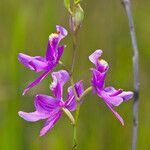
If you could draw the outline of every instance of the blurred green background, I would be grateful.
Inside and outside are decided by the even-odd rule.
[[[30,91],[27,95],[23,96],[21,94],[24,88],[39,75],[27,69],[17,61],[18,52],[22,52],[31,55],[44,55],[47,45],[48,37],[51,32],[55,32],[55,24],[62,25],[69,30],[68,19],[68,14],[63,5],[63,1],[61,0],[0,0],[0,88],[0,150],[68,150],[72,149],[72,127],[64,114],[61,119],[51,131],[42,138],[39,137],[39,132],[45,121],[33,123],[27,122],[18,116],[17,112],[20,110],[27,111],[34,111],[33,101],[35,94],[40,93],[47,94],[51,94],[49,90],[49,84],[52,80],[50,75],[40,84]],[[95,0],[85,1],[83,0],[82,4],[85,14],[83,25],[78,36],[78,53],[75,66],[75,72],[74,77],[76,82],[82,78],[86,89],[90,84],[90,79],[91,75],[89,68],[94,66],[88,61],[88,56],[95,50],[100,48],[104,50],[103,58],[109,62],[110,68],[107,78],[106,85],[112,85],[117,88],[122,88],[126,90],[133,90],[132,63],[132,49],[127,19],[123,8],[119,0]],[[132,126],[132,100],[122,104],[117,110],[124,119],[126,125],[122,127],[111,112],[97,95],[87,94],[85,103],[82,105],[78,127],[78,150],[127,150],[131,149]],[[140,53],[140,95],[138,145],[138,150],[150,150],[150,97],[149,93],[150,83],[149,76],[150,78],[150,37],[150,1],[146,0],[134,0],[132,2],[135,25]],[[72,51],[71,35],[69,31],[68,37],[61,42],[67,45],[61,60],[69,66],[71,61]],[[58,66],[55,71],[61,69]]]

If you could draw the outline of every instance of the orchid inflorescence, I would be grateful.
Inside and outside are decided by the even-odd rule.
[[[35,96],[34,104],[36,110],[30,113],[19,111],[19,116],[28,121],[34,122],[43,119],[47,119],[45,124],[40,133],[40,136],[43,136],[48,130],[52,128],[59,119],[63,111],[62,108],[66,109],[70,112],[75,111],[77,107],[77,101],[72,86],[68,87],[68,96],[66,101],[63,101],[62,95],[63,93],[63,85],[70,80],[70,74],[65,70],[60,70],[57,72],[53,72],[52,73],[52,69],[55,68],[59,61],[64,50],[65,46],[60,46],[58,45],[61,39],[67,35],[67,30],[60,26],[56,26],[57,33],[51,34],[49,37],[48,45],[45,57],[39,56],[32,57],[24,54],[19,54],[18,58],[21,63],[28,68],[37,72],[46,71],[40,77],[33,82],[24,90],[23,95],[28,91],[34,86],[41,82],[51,71],[52,75],[53,81],[50,86],[50,90],[54,93],[54,97],[49,96],[47,95],[39,94]],[[95,64],[95,68],[91,68],[92,74],[91,84],[92,84],[93,93],[96,93],[106,104],[115,115],[122,125],[124,125],[123,119],[121,117],[114,109],[113,106],[119,106],[121,103],[130,99],[133,97],[133,92],[126,92],[121,89],[116,90],[116,89],[110,86],[105,88],[105,80],[106,74],[109,68],[108,63],[104,60],[99,58],[102,54],[102,50],[97,50],[89,56],[89,60],[94,64]],[[74,84],[75,89],[79,100],[84,92],[83,82],[82,80]]]
[[[35,112],[27,112],[19,111],[19,116],[27,121],[34,122],[40,120],[46,119],[46,123],[40,132],[40,136],[45,135],[49,130],[53,128],[53,127],[63,114],[61,113],[65,113],[70,120],[74,127],[74,148],[76,145],[76,126],[79,114],[80,107],[83,103],[83,97],[92,91],[92,93],[96,95],[101,98],[108,107],[120,122],[124,126],[124,122],[121,116],[115,111],[114,106],[119,106],[123,102],[125,102],[133,97],[133,92],[129,91],[124,91],[121,89],[116,90],[114,87],[110,86],[106,87],[105,82],[106,75],[109,69],[108,63],[104,60],[100,58],[102,54],[102,50],[97,50],[90,55],[89,59],[95,66],[95,68],[91,68],[92,75],[91,82],[91,86],[86,89],[84,89],[83,81],[81,80],[74,84],[73,77],[73,69],[72,65],[70,70],[60,60],[64,50],[66,46],[64,45],[59,45],[60,41],[67,36],[68,33],[66,29],[61,26],[56,25],[56,33],[52,33],[49,37],[48,44],[45,56],[29,56],[25,54],[21,53],[18,56],[19,61],[26,67],[37,72],[45,72],[36,79],[23,91],[23,95],[25,94],[32,88],[38,84],[47,76],[51,73],[53,81],[50,85],[50,89],[54,96],[50,96],[43,94],[37,94],[34,100]],[[78,31],[81,24],[76,23],[76,15],[74,15],[70,8],[67,9],[71,12],[70,23],[70,28],[73,33],[75,39],[77,31]],[[63,87],[69,80],[72,86],[68,87],[66,100],[64,101],[62,96],[63,94]],[[52,72],[53,70],[59,64],[64,68],[56,72]],[[83,12],[78,3],[77,8],[81,13]],[[75,118],[71,112],[76,111]],[[73,43],[75,49],[77,43]]]

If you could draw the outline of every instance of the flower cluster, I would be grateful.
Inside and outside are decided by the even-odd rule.
[[[53,81],[50,86],[50,90],[53,92],[54,96],[52,97],[47,95],[41,94],[36,95],[34,101],[35,111],[27,113],[28,112],[19,111],[19,116],[28,121],[34,122],[43,119],[47,119],[46,123],[40,132],[40,136],[43,136],[49,130],[53,127],[60,118],[65,108],[69,114],[77,109],[78,104],[82,104],[80,102],[83,95],[88,92],[84,88],[82,80],[70,86],[67,91],[67,97],[64,102],[62,95],[63,95],[63,86],[70,80],[71,76],[67,70],[60,70],[57,72],[52,72],[51,74]],[[39,83],[55,68],[59,61],[62,55],[66,45],[59,45],[60,41],[67,35],[67,30],[60,26],[56,26],[57,33],[52,33],[49,37],[47,49],[45,57],[39,56],[32,57],[21,53],[18,56],[19,61],[25,66],[30,69],[36,71],[34,72],[39,72],[44,71],[44,73],[34,81],[24,90],[23,95],[29,91],[33,87]],[[102,54],[102,50],[97,50],[89,56],[89,59],[96,67],[91,69],[93,75],[91,81],[93,91],[94,95],[95,93],[102,99],[115,115],[122,125],[124,125],[124,122],[120,115],[114,110],[113,106],[119,106],[121,103],[130,99],[133,97],[133,92],[128,91],[126,92],[121,89],[116,90],[116,89],[110,86],[105,88],[105,79],[107,72],[109,68],[108,64],[104,59],[99,59]]]

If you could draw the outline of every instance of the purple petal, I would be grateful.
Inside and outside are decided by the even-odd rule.
[[[107,72],[109,68],[109,66],[107,62],[105,60],[101,59],[99,60],[98,60],[96,64],[96,68],[99,72],[104,73],[102,72]]]
[[[58,47],[60,40],[64,38],[67,34],[66,28],[65,30],[64,28],[60,26],[56,26],[57,33],[52,33],[49,37],[49,38],[46,54],[46,60],[50,61],[54,63],[56,63],[56,61],[60,59],[60,55],[62,55],[62,53],[64,49],[65,48],[61,46],[61,49]]]
[[[124,101],[126,101],[132,98],[133,96],[133,92],[129,91],[124,91],[121,89],[116,90],[115,88],[111,87],[107,87],[103,90],[106,92],[108,92],[106,93],[110,96],[109,97],[113,98],[113,97],[117,99],[118,98],[120,98]]]
[[[73,90],[71,86],[68,88],[68,97],[66,101],[65,102],[65,106],[68,110],[73,111],[75,110],[77,105]],[[75,86],[76,91],[79,98],[80,98],[80,97],[84,91],[83,83],[84,82],[80,81],[76,83]]]
[[[128,91],[123,91],[122,93],[118,95],[118,96],[122,97],[124,101],[126,101],[132,98],[134,94],[132,93],[134,92]]]
[[[33,67],[36,72],[40,72],[46,70],[47,70],[48,66],[47,62],[43,62],[36,59],[33,60],[28,63]]]
[[[77,94],[78,97],[80,98],[80,97],[84,91],[83,81],[81,79],[79,82],[75,83],[74,87],[75,87]],[[68,97],[72,96],[73,94],[74,96],[74,92],[71,85],[68,89]]]
[[[102,98],[105,102],[112,104],[115,106],[119,106],[123,101],[123,99],[121,97],[117,96],[111,97],[108,92],[106,92],[103,90],[99,90],[98,92],[98,96]]]
[[[59,61],[61,57],[66,46],[64,45],[58,47],[58,51],[57,62]]]
[[[52,75],[53,81],[51,85],[50,86],[51,91],[52,90],[54,94],[57,98],[61,98],[62,97],[62,93],[63,85],[68,81],[70,77],[68,72],[64,70],[61,70],[57,72],[53,72]]]
[[[78,97],[80,98],[80,97],[84,91],[83,81],[81,79],[79,82],[75,83],[75,87],[77,94]]]
[[[21,117],[27,121],[34,122],[39,120],[48,118],[49,115],[47,114],[48,115],[40,113],[37,111],[28,113],[26,112],[19,111],[18,113],[20,117]]]
[[[92,68],[91,70],[93,75],[92,80],[92,84],[96,91],[98,87],[99,90],[100,89],[104,88],[106,73],[107,72],[104,72],[102,73],[97,70]]]
[[[71,15],[69,18],[69,23],[70,29],[73,33],[75,30],[75,22],[73,17]]]
[[[50,96],[41,94],[40,94],[35,97],[35,101],[34,104],[35,102],[35,107],[38,112],[46,114],[50,114],[53,110],[59,109],[59,101],[58,101],[54,98]]]
[[[124,126],[124,121],[120,115],[116,112],[110,104],[106,103],[106,104],[110,109],[113,113],[123,126]]]
[[[33,121],[31,122],[37,121],[43,119],[49,118],[51,116],[55,116],[55,114],[57,114],[60,110],[59,101],[58,101],[52,97],[46,95],[40,94],[41,95],[37,95],[34,102],[35,107],[36,111],[35,112],[31,112],[29,113],[20,111],[19,113],[19,117],[20,116],[24,119],[28,121]]]
[[[65,107],[70,111],[74,111],[76,109],[77,105],[77,103],[74,95],[69,97],[68,98],[65,103]]]
[[[28,68],[32,70],[36,70],[34,71],[39,72],[45,70],[46,70],[48,65],[44,57],[39,56],[33,57],[20,53],[19,52],[18,58],[21,63]]]
[[[97,50],[89,56],[89,60],[96,65],[99,58],[102,54],[103,53],[102,50]]]
[[[48,74],[52,69],[53,68],[50,69],[45,72],[39,77],[35,80],[23,91],[23,95],[27,93],[30,89],[40,83]]]
[[[75,100],[74,92],[71,86],[68,88],[68,93],[67,100],[65,102],[65,107],[70,111],[74,111],[75,110],[77,106],[76,99]]]
[[[18,55],[18,59],[23,65],[32,70],[34,70],[34,68],[28,63],[34,58],[25,54],[19,53]]]
[[[46,122],[44,126],[41,130],[40,132],[40,136],[41,136],[45,135],[48,131],[49,130],[52,128],[53,128],[53,127],[60,118],[61,116],[61,112],[57,112],[56,114],[51,115],[47,121]]]
[[[49,38],[46,54],[46,59],[47,61],[51,61],[51,62],[55,63],[57,59],[57,47],[59,43],[59,39],[58,34],[51,34],[49,37]]]
[[[109,102],[115,106],[119,106],[123,101],[124,100],[120,97],[116,96],[117,97],[112,97],[110,98],[109,96],[108,101]]]
[[[106,72],[107,72],[109,67],[108,63],[104,60],[103,59],[99,59],[99,58],[102,54],[102,50],[96,50],[94,53],[89,56],[89,60],[93,63],[95,64],[97,70],[101,72],[101,73]]]
[[[67,36],[68,33],[66,29],[61,26],[57,25],[56,28],[58,34],[59,32],[59,36],[61,40],[62,39],[66,36]]]
[[[107,87],[103,90],[106,92],[108,92],[112,94],[112,93],[116,92],[116,89],[114,87],[110,86],[108,87]]]

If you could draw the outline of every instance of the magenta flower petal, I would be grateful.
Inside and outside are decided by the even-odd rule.
[[[59,33],[59,38],[62,39],[67,36],[68,33],[66,29],[61,26],[57,25],[56,26],[57,33]]]
[[[80,99],[80,97],[84,91],[83,81],[82,80],[76,83],[75,84],[75,88],[77,92],[77,95]]]
[[[119,98],[123,100],[121,101],[126,101],[132,98],[133,96],[133,92],[129,91],[124,91],[121,89],[116,90],[115,88],[111,87],[107,87],[103,90],[109,95],[110,98],[117,98],[115,99]]]
[[[45,61],[46,62],[42,61],[41,61],[36,58],[36,59],[33,60],[28,63],[33,67],[36,72],[39,72],[44,71],[48,69],[49,66],[50,68],[50,64],[49,64]]]
[[[83,81],[82,80],[76,83],[75,84],[74,86],[76,90],[78,98],[79,97],[80,99],[80,97],[84,91]],[[68,89],[68,98],[74,96],[74,92],[71,85]]]
[[[59,72],[53,72],[52,75],[53,81],[51,85],[50,86],[51,91],[52,90],[54,94],[57,98],[61,98],[62,97],[63,85],[69,80],[69,76],[70,77],[68,72],[64,70],[60,70]]]
[[[65,107],[70,111],[74,111],[76,109],[77,105],[77,103],[74,95],[69,97],[68,98],[65,103]]]
[[[36,96],[35,99],[34,103],[36,111],[35,109],[35,112],[33,112],[29,113],[20,111],[19,113],[19,117],[20,116],[24,119],[28,121],[37,121],[39,120],[48,118],[49,116],[55,114],[60,109],[59,104],[59,102],[55,99],[52,97],[46,95],[40,94]]]
[[[31,88],[38,84],[48,75],[51,70],[48,70],[45,72],[39,77],[30,84],[29,85],[23,92],[23,95],[27,93]]]
[[[64,106],[61,106],[60,101],[57,101],[59,100],[53,98],[53,97],[41,94],[40,94],[35,97],[35,101],[34,103],[36,111],[34,112],[28,113],[20,111],[18,114],[19,114],[19,116],[28,121],[35,122],[33,121],[37,121],[43,119],[49,119],[46,122],[45,126],[43,128],[40,133],[40,136],[43,136],[48,130],[52,128],[60,117],[62,112],[60,108]]]
[[[101,89],[104,88],[105,84],[105,82],[106,72],[102,72],[102,73],[97,70],[92,68],[91,70],[93,75],[92,80],[92,84],[95,90],[97,91],[97,89]]]
[[[66,46],[64,45],[62,45],[58,47],[58,52],[57,61],[59,61],[61,57]]]
[[[128,91],[123,91],[123,92],[118,95],[118,96],[122,97],[124,101],[126,101],[132,98],[134,94],[132,93],[134,92]]]
[[[66,101],[65,102],[65,107],[70,111],[74,111],[75,110],[77,105],[73,90],[71,86],[68,88],[68,96]],[[80,81],[76,83],[75,86],[76,91],[79,98],[80,98],[80,97],[84,91],[83,83],[84,82]]]
[[[103,91],[105,90],[99,90],[101,91],[97,91],[99,92],[97,93],[99,97],[100,97],[106,102],[114,105],[115,106],[119,106],[123,101],[123,99],[121,97],[117,96],[111,97],[108,92]]]
[[[47,48],[46,55],[46,60],[49,61],[54,62],[52,63],[56,62],[57,56],[57,47],[59,43],[59,39],[57,34],[54,34],[50,35]]]
[[[106,104],[110,109],[119,121],[124,127],[124,121],[120,115],[116,112],[110,104],[106,103]]]
[[[40,94],[35,97],[35,101],[34,103],[35,107],[38,112],[46,114],[50,114],[53,110],[59,109],[59,101],[56,99],[50,96],[42,94]]]
[[[105,87],[104,91],[107,92],[109,92],[111,94],[115,92],[116,92],[115,88],[111,86],[107,87]]]
[[[97,50],[89,56],[89,60],[96,65],[99,58],[102,54],[103,53],[102,50]]]
[[[29,63],[32,59],[33,61],[33,57],[20,53],[18,55],[18,59],[23,65],[32,70],[34,70],[34,69]]]
[[[61,116],[61,112],[57,112],[57,113],[50,116],[49,118],[46,122],[44,126],[41,130],[40,132],[40,136],[44,136],[48,131],[49,130],[54,127],[54,126],[58,120],[59,120]]]
[[[43,114],[37,111],[28,113],[26,112],[19,111],[18,113],[20,117],[21,117],[27,121],[34,122],[39,120],[48,118],[50,116],[47,114],[48,115],[44,114]]]
[[[102,59],[98,60],[98,61],[96,65],[96,69],[100,72],[102,73],[105,72],[106,74],[107,70],[108,72],[109,66],[108,64],[105,60]]]
[[[48,65],[47,64],[44,58],[40,56],[33,57],[20,53],[19,52],[18,58],[21,63],[28,68],[32,70],[36,70],[34,71],[38,72],[46,70]]]
[[[59,51],[58,45],[61,39],[62,40],[66,35],[67,37],[67,32],[65,28],[62,27],[57,25],[56,27],[57,33],[52,33],[49,37],[48,45],[47,47],[46,58],[47,60],[55,62],[57,59]]]
[[[96,50],[94,53],[89,56],[89,60],[93,63],[95,64],[97,70],[102,73],[105,72],[107,72],[109,67],[108,63],[104,60],[102,59],[100,59],[100,57],[102,54],[102,50]]]
[[[75,30],[75,22],[72,16],[70,16],[69,19],[69,25],[72,32],[76,31]]]

